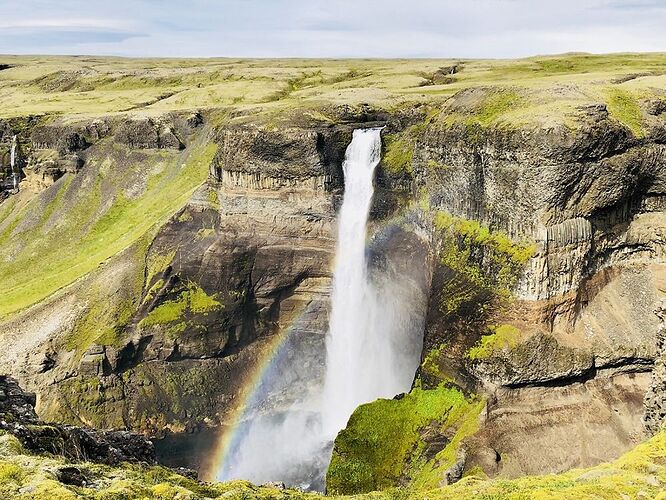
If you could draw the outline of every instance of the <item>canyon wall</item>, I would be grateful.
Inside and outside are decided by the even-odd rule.
[[[424,422],[414,440],[427,444],[426,462],[440,481],[451,481],[477,466],[490,475],[516,476],[592,465],[618,456],[657,428],[664,415],[663,325],[666,152],[663,114],[647,115],[646,133],[640,138],[609,116],[603,104],[578,109],[578,127],[483,126],[446,120],[467,107],[470,92],[462,92],[435,113],[423,106],[387,111],[368,107],[336,109],[333,123],[311,118],[274,126],[202,112],[125,119],[103,118],[75,123],[5,122],[1,145],[15,131],[21,132],[22,189],[5,200],[8,213],[0,225],[3,249],[26,266],[44,266],[45,277],[27,299],[17,291],[2,320],[2,338],[10,347],[0,354],[0,367],[37,394],[40,418],[105,428],[128,428],[154,436],[221,428],[232,420],[270,354],[287,331],[301,342],[319,343],[326,334],[336,215],[342,192],[341,163],[353,128],[382,124],[385,148],[372,210],[371,262],[376,272],[391,267],[411,273],[417,260],[421,269],[419,281],[429,295],[423,355],[413,394],[453,389],[469,402],[463,411],[475,429],[458,436],[462,422]],[[315,348],[312,356],[294,363],[300,370],[280,373],[285,386],[306,386],[323,361]],[[29,240],[37,234],[53,234],[52,248],[33,248]],[[82,263],[91,268],[60,282],[54,279]],[[286,391],[267,402],[266,411],[288,403]],[[377,484],[337,485],[341,492],[371,489]],[[21,269],[12,270],[9,283],[19,291]],[[392,457],[407,470],[414,456]],[[77,237],[91,246],[79,255]],[[350,457],[334,456],[341,468]],[[99,265],[88,262],[88,255],[99,256]],[[102,250],[123,241],[116,252]],[[39,262],[22,257],[32,252]],[[120,224],[126,231],[109,232]]]

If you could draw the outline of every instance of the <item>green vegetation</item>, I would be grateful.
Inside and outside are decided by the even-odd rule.
[[[447,344],[442,344],[437,347],[430,349],[426,354],[420,366],[422,375],[432,377],[441,380],[445,378],[444,374],[442,374],[439,364],[440,358],[442,357],[443,351],[447,348]]]
[[[421,493],[422,497],[438,500],[456,500],[462,498],[479,498],[516,500],[528,498],[549,499],[603,499],[626,498],[647,498],[664,499],[666,482],[666,432],[661,432],[650,440],[638,446],[614,462],[586,469],[578,469],[559,474],[554,474],[539,476],[528,476],[511,480],[505,479],[487,480],[477,477],[469,476],[452,486]]]
[[[483,98],[475,114],[466,119],[466,123],[469,125],[477,123],[483,126],[487,126],[499,120],[508,112],[521,106],[523,100],[517,92],[503,89],[496,92],[491,93]]]
[[[146,285],[151,286],[151,290],[155,288],[153,281],[156,276],[161,273],[164,272],[174,259],[176,253],[176,249],[171,249],[170,251],[163,253],[155,251],[150,251],[146,260]]]
[[[121,428],[127,426],[122,406],[116,403],[124,398],[122,385],[92,376],[94,377],[75,377],[65,380],[59,388],[59,398],[51,400],[48,407],[42,408],[42,412],[46,415],[52,415],[57,418],[59,422],[105,429]]]
[[[613,87],[608,90],[608,110],[610,115],[628,127],[638,139],[644,136],[642,113],[636,97],[634,94],[618,87]]]
[[[139,324],[142,327],[147,327],[155,325],[161,325],[183,320],[186,312],[195,313],[206,313],[223,308],[223,305],[212,297],[208,296],[204,290],[194,283],[191,282],[187,284],[187,289],[179,294],[176,299],[167,301],[159,305],[148,314]]]
[[[384,151],[382,157],[382,165],[386,173],[392,176],[410,176],[413,172],[413,162],[415,149],[419,141],[425,132],[428,125],[434,121],[441,111],[438,108],[428,110],[423,122],[412,125],[400,132],[395,134],[388,134],[383,137],[383,143]]]
[[[441,386],[432,390],[415,389],[400,399],[376,401],[359,407],[350,418],[346,429],[340,432],[336,440],[333,456],[327,475],[327,490],[333,494],[344,494],[361,493],[389,488],[403,483],[406,477],[420,485],[437,486],[437,481],[433,484],[433,478],[453,464],[461,441],[464,437],[473,433],[478,425],[478,416],[484,402],[467,398],[457,389]],[[455,435],[444,448],[433,454],[423,436],[427,428],[436,432],[456,427]]]
[[[65,349],[76,352],[77,360],[93,344],[120,346],[122,339],[122,332],[134,314],[140,301],[144,285],[144,265],[149,244],[153,238],[153,232],[149,231],[129,248],[113,259],[120,272],[115,272],[111,282],[104,274],[104,268],[93,272],[88,278],[88,284],[85,288],[85,297],[86,309],[76,320],[64,340]]]
[[[153,467],[130,464],[114,467],[84,462],[77,465],[85,476],[92,479],[87,486],[81,487],[64,484],[57,480],[57,469],[69,464],[59,457],[39,456],[31,455],[25,452],[16,438],[3,432],[0,436],[0,494],[3,499],[38,500],[112,500],[147,499],[172,500],[176,499],[193,500],[221,498],[242,499],[302,499],[319,497],[319,495],[287,490],[280,490],[268,487],[256,487],[245,481],[235,481],[227,483],[206,484],[181,476],[166,468],[154,466]]]
[[[255,115],[268,115],[299,107],[318,113],[329,104],[358,105],[366,103],[388,109],[408,102],[438,104],[462,90],[483,88],[486,98],[476,118],[481,122],[489,123],[500,117],[504,122],[551,124],[566,122],[579,106],[594,103],[604,88],[619,80],[627,91],[656,95],[663,86],[662,75],[666,66],[666,54],[612,54],[608,55],[570,54],[511,60],[334,60],[142,59],[87,57],[0,56],[0,63],[13,66],[0,73],[0,117],[51,114],[97,116],[122,112],[161,113],[168,111],[199,109],[203,103],[210,108],[234,108]],[[452,78],[443,79],[437,84],[423,86],[423,75],[430,75],[456,64],[462,69]]]
[[[503,233],[491,230],[477,221],[460,218],[441,211],[435,214],[434,223],[442,238],[439,255],[441,264],[456,274],[443,286],[441,310],[446,314],[456,313],[464,303],[478,301],[481,308],[485,307],[490,301],[483,299],[508,297],[524,266],[534,252],[534,246],[516,243]]]
[[[78,175],[76,181],[64,178],[36,198],[20,198],[0,222],[0,248],[5,255],[13,255],[13,259],[0,259],[0,278],[4,286],[0,302],[0,317],[6,316],[41,300],[90,272],[110,257],[129,247],[149,231],[163,223],[183,206],[197,187],[204,181],[217,146],[212,142],[204,146],[194,145],[184,152],[165,156],[163,152],[147,153],[142,153],[126,167],[131,170],[121,177],[129,185],[119,186],[117,172],[112,176],[111,165],[122,164],[123,160],[117,155],[127,156],[126,152],[114,150],[90,161],[90,166]],[[146,167],[151,170],[144,176],[145,188],[141,195],[129,197],[124,190],[132,188],[135,193]],[[58,193],[45,208],[42,202],[54,192]],[[45,212],[50,222],[45,221]]]
[[[191,415],[196,415],[203,420],[213,412],[216,406],[215,395],[209,388],[219,382],[221,371],[210,365],[193,363],[178,363],[173,365],[163,366],[141,364],[123,373],[123,380],[128,384],[138,386],[141,396],[132,417],[136,425],[148,425],[156,431],[167,427],[175,432],[185,432]]]
[[[94,479],[85,487],[67,485],[57,481],[56,469],[71,464],[59,457],[32,455],[25,452],[16,438],[6,433],[0,433],[0,494],[4,500],[29,500],[80,499],[89,500],[176,499],[201,500],[219,498],[244,499],[290,499],[325,498],[320,495],[296,491],[254,486],[244,481],[234,481],[226,483],[200,483],[177,474],[165,468],[126,464],[114,467],[84,462],[74,464],[87,476]],[[515,479],[485,479],[479,472],[467,474],[459,483],[444,487],[426,486],[404,490],[396,488],[368,495],[356,495],[347,498],[402,499],[424,499],[454,500],[465,498],[520,500],[530,498],[557,499],[561,498],[582,499],[647,498],[664,499],[664,487],[666,483],[666,432],[662,432],[613,462],[586,469],[578,469],[559,474],[526,477]]]
[[[467,352],[467,356],[472,360],[476,360],[485,359],[489,357],[494,353],[502,349],[515,347],[519,342],[522,335],[520,329],[508,324],[504,324],[497,326],[491,326],[490,329],[493,333],[483,336],[477,344]]]
[[[412,166],[415,145],[405,138],[399,138],[393,135],[389,135],[384,138],[385,152],[382,159],[382,164],[387,172],[392,175],[409,174],[413,173],[413,164]]]

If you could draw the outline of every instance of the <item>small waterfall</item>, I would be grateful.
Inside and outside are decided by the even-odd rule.
[[[17,137],[18,136],[14,135],[12,141],[11,151],[10,158],[10,164],[12,172],[13,180],[13,185],[14,191],[18,189],[19,176],[15,168],[16,158]]]
[[[374,190],[373,183],[375,169],[381,158],[381,129],[355,130],[344,160],[345,194],[338,218],[338,233],[328,336],[319,348],[326,351],[325,369],[313,390],[304,395],[286,411],[265,412],[263,405],[271,391],[263,384],[245,410],[243,419],[238,425],[231,445],[218,474],[219,480],[246,479],[258,484],[270,481],[281,481],[288,485],[306,489],[323,490],[334,439],[358,405],[383,397],[390,397],[409,390],[419,361],[423,329],[425,296],[409,277],[378,273],[381,277],[371,276],[366,256],[367,224]],[[302,363],[304,354],[301,347],[287,344],[292,355],[284,357],[287,363]],[[280,370],[293,372],[298,368],[294,366],[281,366]],[[266,380],[278,392],[279,380]],[[283,365],[282,357],[276,357],[277,364]]]

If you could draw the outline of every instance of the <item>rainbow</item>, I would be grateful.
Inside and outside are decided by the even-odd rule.
[[[253,369],[244,382],[244,387],[232,413],[232,424],[226,427],[218,439],[217,444],[213,450],[213,458],[202,475],[208,480],[218,480],[220,472],[230,452],[242,437],[240,430],[246,410],[252,407],[253,403],[266,395],[263,389],[270,378],[272,372],[280,363],[281,355],[295,329],[294,327],[301,318],[302,314],[287,326],[283,328],[271,338],[269,343],[263,349],[260,358],[255,364]]]
[[[213,481],[223,479],[218,476],[231,452],[243,436],[241,430],[247,410],[267,396],[265,391],[274,369],[279,366],[284,350],[294,331],[296,326],[308,309],[307,307],[289,325],[283,328],[271,338],[269,344],[265,346],[259,359],[243,384],[243,389],[237,403],[232,412],[232,424],[224,427],[212,452],[212,458],[202,475],[205,479]],[[405,212],[409,213],[416,211],[416,206],[410,206],[390,219],[383,222],[375,232],[373,239],[380,237],[393,229],[403,226],[406,219]]]

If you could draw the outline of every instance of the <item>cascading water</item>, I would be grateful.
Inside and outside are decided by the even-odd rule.
[[[390,397],[409,390],[419,360],[422,338],[424,297],[420,288],[413,283],[408,276],[391,276],[387,273],[373,279],[368,267],[366,247],[367,225],[373,194],[374,171],[381,158],[381,129],[355,130],[344,161],[345,191],[343,203],[338,216],[338,234],[329,327],[325,342],[326,359],[325,368],[314,388],[299,398],[284,412],[264,412],[264,402],[270,394],[285,391],[282,386],[270,388],[263,385],[248,404],[218,475],[219,480],[247,479],[257,483],[276,481],[307,489],[323,489],[326,469],[330,460],[333,441],[358,405],[383,397]],[[289,349],[291,355],[277,358],[279,364],[299,363],[308,356],[297,343],[283,345],[283,351]],[[296,366],[279,366],[266,382],[279,385],[279,374],[298,370]]]
[[[372,312],[381,306],[376,303],[372,285],[368,279],[368,268],[366,258],[366,238],[368,217],[374,190],[373,183],[374,171],[381,158],[381,146],[380,129],[355,130],[353,141],[347,151],[344,165],[345,187],[344,201],[340,211],[332,297],[332,310],[326,346],[327,356],[322,406],[323,432],[330,441],[345,425],[350,415],[358,405],[381,397],[391,397],[405,388],[405,384],[397,384],[392,373],[391,353],[382,332],[377,330]]]
[[[12,172],[13,180],[13,187],[15,190],[18,188],[18,184],[19,176],[15,169],[16,157],[17,135],[13,135],[10,158],[10,164]]]

